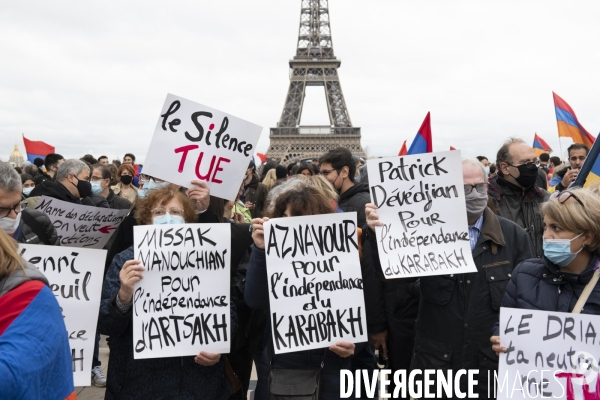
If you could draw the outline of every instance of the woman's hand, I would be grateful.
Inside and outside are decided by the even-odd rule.
[[[221,355],[222,354],[212,353],[202,351],[195,357],[194,361],[198,364],[205,366],[210,366],[214,365],[220,361]]]
[[[374,204],[370,203],[369,203],[365,205],[365,211],[366,215],[367,223],[370,229],[374,232],[376,226],[381,226],[385,225],[379,220],[379,217],[377,213],[377,208]]]
[[[353,343],[341,341],[342,342],[338,342],[330,347],[329,350],[333,352],[339,356],[343,358],[351,357],[354,353],[355,348],[355,344]]]
[[[190,199],[194,201],[196,211],[200,212],[204,212],[209,208],[210,198],[210,190],[204,181],[197,180],[190,181],[192,185],[187,191],[187,195]]]
[[[254,241],[255,246],[260,249],[264,250],[265,246],[264,233],[263,224],[269,220],[269,218],[257,218],[252,220],[252,237]]]
[[[133,297],[134,289],[134,284],[142,279],[143,279],[142,271],[146,270],[141,264],[140,260],[128,260],[123,266],[119,274],[121,285],[120,289],[118,293],[119,299],[122,303],[127,304],[131,303]]]
[[[498,336],[493,336],[489,339],[492,343],[492,348],[498,357],[500,352],[504,353],[508,352],[507,351],[506,347],[501,346],[500,343],[500,337]]]
[[[244,215],[242,213],[236,212],[234,215],[234,223],[244,223],[245,221]]]

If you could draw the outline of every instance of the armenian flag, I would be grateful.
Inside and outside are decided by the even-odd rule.
[[[536,133],[534,137],[533,148],[537,158],[543,153],[550,153],[553,151],[549,145],[540,137]]]
[[[72,354],[69,348],[68,334],[56,299],[49,287],[39,280],[31,280],[23,283],[4,294],[0,298],[0,399],[76,399],[72,370]]]
[[[408,151],[408,155],[427,153],[432,153],[432,137],[430,119],[430,112],[428,112]]]
[[[575,181],[571,185],[571,187],[588,187],[592,185],[600,183],[600,143],[595,142],[592,146],[588,155]]]
[[[47,154],[55,153],[55,147],[41,141],[32,141],[26,138],[23,133],[23,140],[28,161],[33,163],[36,158],[44,159]]]
[[[561,98],[557,94],[553,92],[559,137],[569,137],[573,139],[574,143],[579,143],[591,147],[595,141],[595,137],[585,130],[578,120],[572,108]]]
[[[408,150],[407,149],[406,140],[405,140],[398,154],[398,156],[402,156],[407,155]]]

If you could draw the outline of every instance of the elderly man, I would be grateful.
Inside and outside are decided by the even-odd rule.
[[[36,186],[30,194],[27,203],[27,208],[34,208],[41,196],[47,196],[71,203],[78,204],[93,205],[86,202],[82,202],[83,199],[92,194],[92,190],[90,182],[90,170],[86,163],[82,161],[74,159],[70,159],[61,164],[56,173],[54,182],[47,180]]]
[[[536,157],[533,148],[520,139],[511,138],[502,145],[497,154],[497,174],[490,179],[488,193],[490,200],[490,206],[497,214],[518,224],[528,233],[533,247],[533,254],[537,257],[543,257],[542,239],[543,231],[543,221],[540,211],[540,205],[549,199],[549,193],[536,185],[540,161]]]
[[[2,229],[20,243],[33,244],[59,245],[56,231],[47,215],[37,210],[21,210],[21,195],[22,189],[21,178],[14,168],[8,163],[0,162],[0,229]]]
[[[568,188],[571,184],[577,178],[579,171],[582,167],[586,159],[590,149],[585,145],[576,143],[568,147],[568,154],[570,166],[567,168],[563,169],[556,173],[551,182],[551,186],[548,192],[552,193],[555,191],[562,191]]]
[[[456,371],[462,369],[479,369],[477,378],[479,398],[487,398],[488,372],[497,368],[498,357],[493,353],[489,344],[490,330],[498,319],[500,303],[513,268],[521,262],[533,256],[529,239],[524,230],[514,223],[504,218],[496,216],[487,206],[487,177],[483,166],[477,159],[464,159],[462,166],[468,224],[472,254],[478,271],[473,273],[420,277],[421,300],[417,323],[415,344],[411,369],[436,369]],[[375,270],[380,279],[384,279],[377,251],[377,239],[373,232],[376,226],[381,226],[387,221],[380,221],[374,204],[368,204],[366,208],[367,220]],[[461,391],[467,393],[467,377],[460,382]],[[390,280],[400,283],[409,283],[416,278]]]

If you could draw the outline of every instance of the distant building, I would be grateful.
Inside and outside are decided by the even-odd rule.
[[[19,151],[17,143],[16,145],[15,143],[14,150],[10,155],[8,162],[14,167],[17,166],[21,166],[22,163],[23,165],[24,159],[23,154]]]

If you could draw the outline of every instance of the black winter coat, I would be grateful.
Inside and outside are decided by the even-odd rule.
[[[251,308],[269,310],[269,293],[265,251],[257,248],[253,245],[246,276],[246,281],[244,297],[247,305]],[[322,388],[321,395],[323,400],[340,400],[340,369],[351,369],[351,358],[342,358],[328,350],[322,372]],[[304,369],[319,368],[325,349],[316,349],[276,355],[273,358],[273,366],[277,368]],[[270,317],[265,330],[264,347],[257,367],[258,379],[255,395],[255,400],[266,400],[268,389],[267,379],[270,371],[268,346],[272,341]],[[358,344],[355,353],[359,350]]]
[[[499,215],[514,222],[525,230],[529,235],[533,247],[534,257],[543,257],[542,239],[543,233],[543,219],[540,212],[540,205],[549,199],[550,194],[545,190],[541,189],[536,185],[525,190],[509,182],[498,175],[490,178],[488,193],[491,204],[491,208]]]
[[[492,350],[489,339],[491,330],[498,319],[501,300],[515,266],[532,256],[531,244],[525,231],[513,222],[497,216],[489,208],[484,211],[484,220],[481,233],[472,254],[478,271],[474,273],[420,277],[420,307],[411,369],[439,369],[456,371],[460,369],[479,369],[478,388],[480,398],[487,398],[487,371],[497,369],[498,358]],[[369,232],[374,263],[378,276],[383,277],[378,255],[375,235]],[[466,379],[461,381],[461,389],[467,390]],[[395,279],[399,282],[409,282],[415,279]]]
[[[105,399],[183,399],[226,400],[232,392],[231,387],[224,377],[224,360],[210,367],[202,366],[194,362],[194,356],[134,360],[133,355],[132,310],[123,315],[116,306],[115,299],[120,287],[119,273],[123,264],[134,257],[133,246],[115,257],[107,274],[103,285],[98,327],[98,331],[102,334],[110,336],[109,344],[110,352]],[[232,338],[236,328],[237,316],[232,302],[231,318]]]
[[[115,193],[111,190],[113,189],[109,189],[109,194],[107,198],[106,197],[107,202],[108,200],[109,208],[114,209],[128,209],[132,208],[132,205],[130,201],[123,197],[115,195]]]
[[[38,210],[28,209],[23,209],[22,212],[19,236],[17,240],[19,243],[28,244],[56,245],[60,245],[56,230],[48,216],[44,213]]]
[[[36,186],[31,192],[28,198],[30,202],[34,200],[33,198],[38,198],[42,196],[45,196],[68,202],[76,204],[82,204],[82,202],[77,198],[73,196],[65,186],[58,182],[47,180]],[[35,200],[36,204],[39,199]]]
[[[585,286],[590,281],[599,258],[594,256],[584,271],[578,275],[561,271],[559,267],[544,257],[543,259],[530,259],[523,262],[515,268],[502,300],[502,307],[563,312],[567,313],[572,311]],[[583,314],[600,314],[600,285],[596,285],[581,312]],[[498,334],[497,326],[494,333]]]

